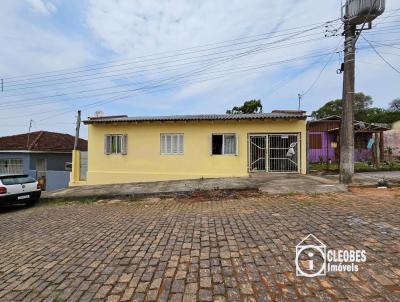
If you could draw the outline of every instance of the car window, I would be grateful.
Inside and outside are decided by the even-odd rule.
[[[17,176],[6,176],[1,178],[1,183],[2,181],[3,185],[11,185],[20,184],[33,183],[37,181],[33,178],[25,175],[19,175]]]

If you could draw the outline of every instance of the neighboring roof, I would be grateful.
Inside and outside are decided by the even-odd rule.
[[[306,119],[306,114],[302,111],[297,111],[293,112],[285,111],[278,112],[267,113],[245,114],[215,114],[193,115],[184,115],[162,116],[142,116],[136,117],[120,116],[114,117],[110,116],[100,117],[89,117],[88,120],[84,121],[85,124],[116,123],[142,122],[159,121],[195,121],[206,120],[210,121],[215,120],[252,120],[261,119],[259,120],[268,119]]]
[[[386,131],[391,129],[384,124],[367,123],[360,121],[355,120],[354,123],[354,128],[356,132],[377,132]],[[319,123],[336,121],[340,122],[342,117],[334,115],[328,117],[316,120],[308,121],[308,125],[309,124]],[[337,127],[335,127],[331,129],[328,129],[328,131],[337,131],[340,129]]]
[[[312,120],[308,121],[309,124],[314,123],[324,122],[333,121],[340,121],[341,119],[341,117],[336,115],[331,115],[333,116],[330,116],[323,118],[315,120]]]
[[[22,151],[20,150],[29,151],[36,151],[59,152],[70,152],[73,150],[75,137],[73,135],[44,131],[38,131],[29,133],[29,140],[28,137],[28,133],[10,136],[0,137],[0,150],[5,151]],[[79,139],[78,144],[78,150],[85,151],[87,150],[87,141],[83,139]]]

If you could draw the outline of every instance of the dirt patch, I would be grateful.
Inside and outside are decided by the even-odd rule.
[[[375,196],[386,196],[391,197],[400,195],[400,188],[389,188],[359,187],[350,187],[349,190],[352,193],[358,193],[363,195],[367,195],[371,194]]]

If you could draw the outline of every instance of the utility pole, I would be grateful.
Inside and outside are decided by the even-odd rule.
[[[340,183],[347,184],[351,184],[354,173],[354,113],[353,106],[355,90],[355,48],[358,37],[364,29],[366,24],[368,24],[368,29],[372,29],[371,22],[385,11],[385,0],[363,1],[365,0],[346,0],[346,4],[342,6],[342,19],[344,23],[344,33],[345,39],[344,46],[343,81],[342,114],[340,132]],[[357,26],[362,24],[361,28],[358,29]]]
[[[30,136],[32,125],[33,121],[31,118],[30,120],[28,132],[27,141],[27,150],[29,150]]]
[[[301,102],[302,96],[299,92],[298,97],[298,110],[302,109],[301,108]]]
[[[356,26],[345,20],[344,31],[345,38],[344,47],[344,64],[343,81],[342,114],[340,132],[340,183],[347,184],[351,184],[354,173],[354,118],[353,105],[355,86],[355,44]]]
[[[74,145],[74,150],[77,150],[79,138],[79,134],[81,121],[81,112],[79,109],[77,113],[76,127],[76,131]]]

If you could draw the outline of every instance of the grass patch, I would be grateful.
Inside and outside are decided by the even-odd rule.
[[[300,201],[301,205],[308,207],[308,206],[312,206],[318,204],[318,201],[313,199],[308,199]]]
[[[400,162],[398,161],[393,161],[391,162],[386,162],[378,164],[375,164],[371,162],[358,162],[354,163],[354,168],[356,172],[362,172],[385,171],[393,171],[400,170]],[[312,171],[323,172],[338,172],[339,170],[339,165],[336,163],[329,164],[325,163],[311,163],[310,166],[310,170]]]

